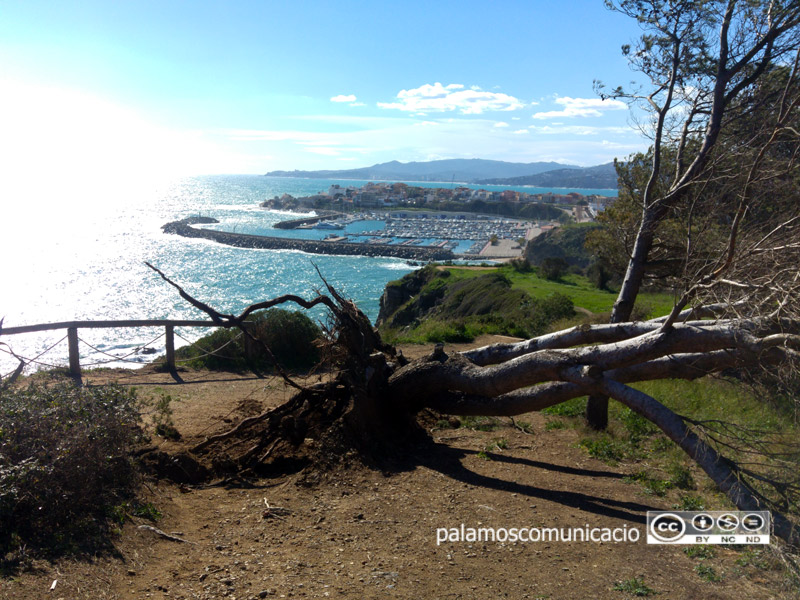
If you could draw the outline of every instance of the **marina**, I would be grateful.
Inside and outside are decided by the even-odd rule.
[[[442,240],[463,240],[476,241],[483,240],[487,241],[494,236],[500,239],[513,239],[526,238],[530,229],[534,227],[535,223],[498,219],[484,221],[449,218],[430,219],[426,218],[386,218],[384,229],[367,231],[360,234],[365,236],[408,239],[425,238],[430,238]]]
[[[315,220],[305,219],[294,227],[287,227],[287,223],[299,223],[295,221],[277,223],[274,227],[309,232],[319,230],[336,230],[341,233],[327,235],[323,241],[348,242],[373,246],[388,246],[408,248],[433,248],[451,251],[460,257],[490,256],[494,258],[511,258],[521,255],[524,242],[534,238],[544,230],[559,225],[554,222],[541,222],[474,214],[461,214],[412,211],[366,211],[357,214],[327,213]]]

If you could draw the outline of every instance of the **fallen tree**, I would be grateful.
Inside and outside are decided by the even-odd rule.
[[[448,355],[440,345],[427,357],[409,363],[394,347],[384,344],[364,314],[327,284],[327,292],[309,301],[290,295],[253,305],[238,315],[222,314],[191,296],[162,274],[184,298],[224,327],[241,327],[251,312],[292,301],[305,309],[324,304],[333,318],[329,333],[329,353],[336,376],[329,382],[306,387],[283,375],[298,392],[283,405],[243,421],[227,432],[212,436],[195,446],[191,452],[218,474],[265,473],[297,469],[311,462],[327,464],[353,451],[368,460],[387,447],[399,446],[424,433],[415,423],[415,416],[425,408],[449,415],[516,415],[545,408],[572,398],[593,394],[606,394],[651,421],[694,460],[741,511],[772,509],[776,534],[790,543],[800,542],[800,530],[786,516],[774,511],[775,503],[752,484],[770,484],[780,495],[796,495],[800,488],[796,480],[770,477],[723,457],[712,442],[707,426],[677,414],[655,399],[627,385],[631,382],[665,378],[694,378],[742,366],[786,364],[797,359],[800,346],[800,320],[777,318],[696,317],[720,313],[720,305],[686,310],[671,319],[656,319],[646,322],[580,326],[514,344],[499,344]]]

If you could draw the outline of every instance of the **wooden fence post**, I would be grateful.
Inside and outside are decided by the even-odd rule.
[[[79,380],[81,376],[81,371],[79,359],[79,344],[77,332],[77,327],[69,327],[68,332],[69,364],[69,372],[71,376]]]
[[[167,325],[165,329],[166,362],[168,370],[173,371],[176,369],[175,360],[174,333],[174,325]]]
[[[245,357],[248,362],[253,360],[256,356],[258,351],[257,346],[254,341],[247,334],[255,335],[255,327],[247,323],[243,323],[241,327],[243,331],[243,344]]]

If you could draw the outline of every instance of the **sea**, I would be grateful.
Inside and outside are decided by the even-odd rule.
[[[225,313],[237,313],[252,303],[290,293],[312,298],[324,288],[320,274],[343,295],[352,299],[373,322],[377,318],[380,298],[386,284],[419,267],[400,259],[347,256],[312,255],[297,251],[232,248],[209,241],[164,234],[160,227],[167,222],[196,215],[219,219],[218,230],[269,235],[298,235],[271,228],[277,222],[298,216],[294,213],[266,210],[258,206],[263,200],[286,193],[299,197],[327,190],[331,184],[362,186],[367,181],[267,177],[256,175],[214,175],[142,183],[133,174],[129,180],[60,189],[57,181],[39,189],[34,181],[29,189],[4,199],[0,240],[0,316],[5,327],[77,320],[185,319],[205,320],[207,316],[187,303],[145,263],[150,262],[195,297]],[[79,329],[82,367],[141,367],[164,350],[163,329],[157,328]],[[0,336],[0,375],[5,376],[19,364],[11,352],[31,362],[26,371],[67,365],[66,330],[39,333]],[[515,189],[529,193],[570,192],[615,196],[617,190],[473,186],[491,190]],[[186,345],[208,332],[199,328],[178,328],[176,346]],[[460,183],[406,182],[426,187],[451,187]],[[324,323],[327,315],[320,308],[309,316]],[[353,226],[379,228],[381,224],[374,221]],[[322,232],[308,232],[301,235],[322,236]]]

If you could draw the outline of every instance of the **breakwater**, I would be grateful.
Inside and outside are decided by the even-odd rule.
[[[346,216],[344,213],[332,211],[317,210],[317,217],[307,217],[283,221],[277,223],[273,226],[278,229],[295,229],[302,225],[309,224],[314,224],[324,220],[329,220]]]
[[[442,248],[428,247],[414,247],[385,244],[372,244],[287,238],[225,232],[213,230],[195,228],[190,225],[218,223],[216,219],[205,217],[191,217],[186,219],[165,224],[161,229],[166,233],[179,235],[184,237],[208,239],[224,244],[236,247],[262,249],[291,249],[316,254],[341,255],[355,255],[381,257],[390,257],[427,262],[451,260],[455,258],[454,252]]]

